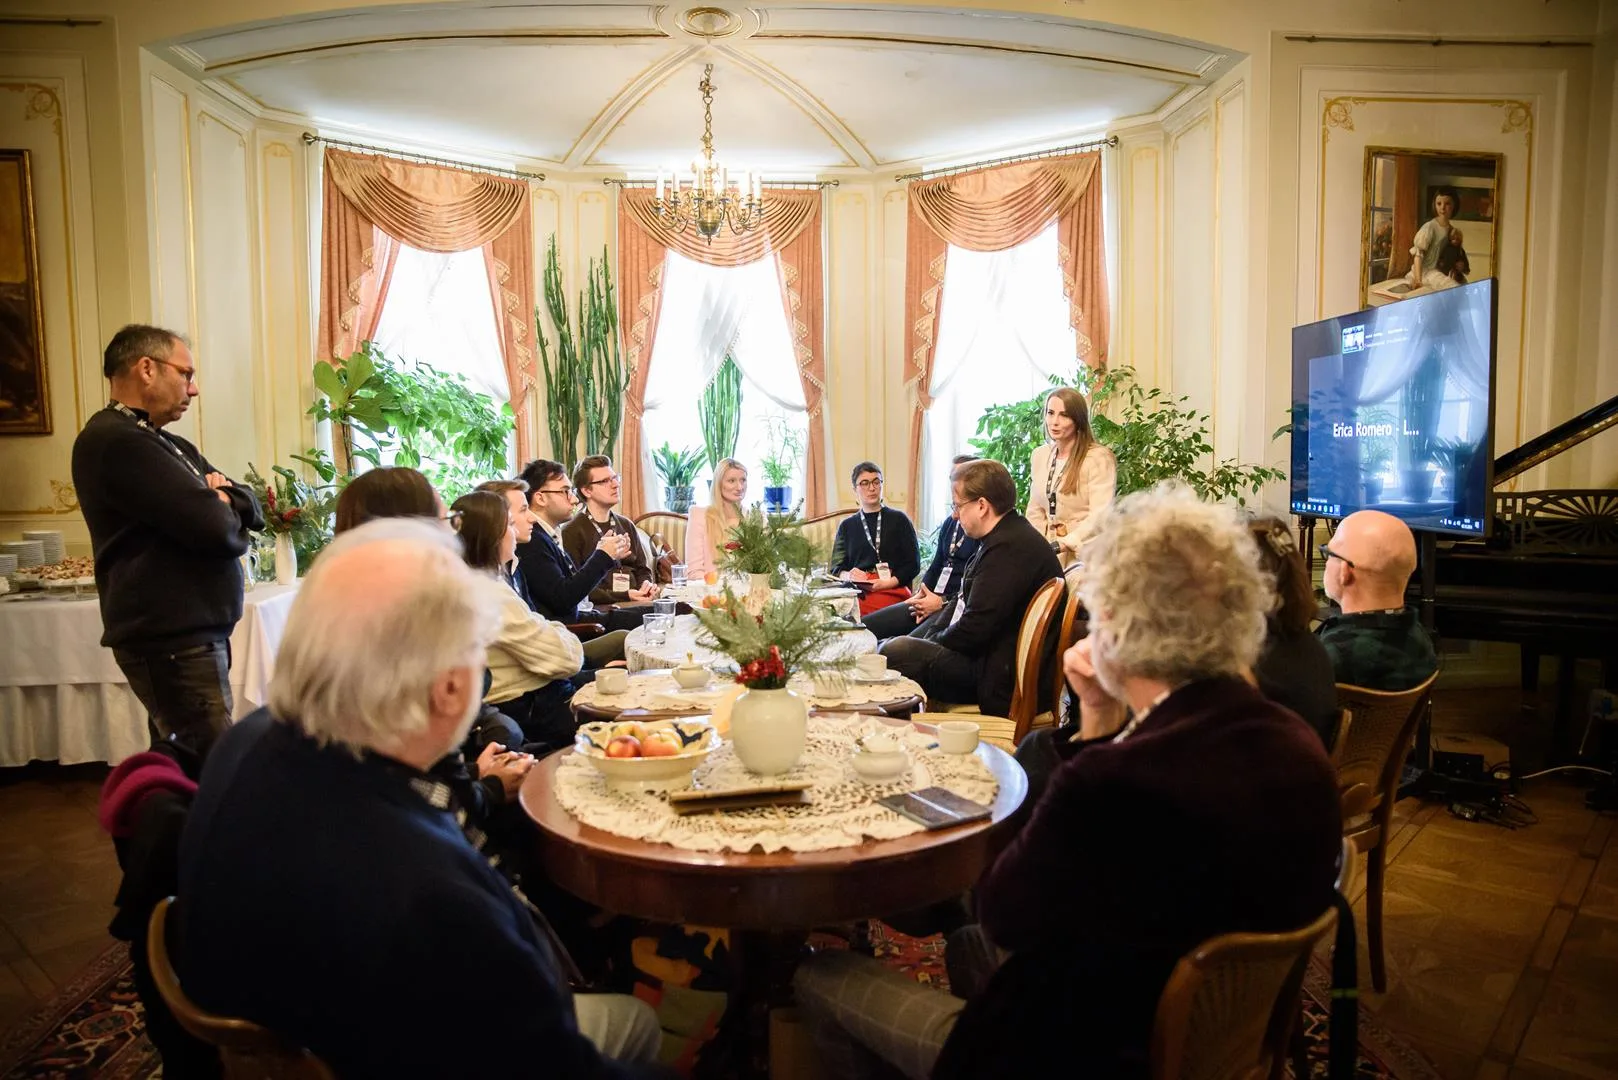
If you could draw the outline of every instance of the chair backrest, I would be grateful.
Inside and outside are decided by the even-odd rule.
[[[166,916],[174,897],[162,899],[153,909],[148,928],[147,952],[153,980],[171,1013],[187,1033],[219,1049],[225,1077],[258,1080],[336,1080],[331,1069],[307,1050],[290,1043],[269,1030],[247,1020],[219,1016],[202,1011],[184,992],[168,956]],[[243,972],[243,978],[252,978],[251,973]]]
[[[1059,726],[1063,719],[1062,710],[1067,688],[1066,678],[1062,662],[1063,655],[1081,638],[1088,634],[1088,620],[1077,618],[1083,606],[1070,587],[1066,593],[1056,644],[1056,661],[1053,666],[1051,708],[1052,722]]]
[[[1346,729],[1335,751],[1344,820],[1377,810],[1385,801],[1390,805],[1418,725],[1427,705],[1436,672],[1419,685],[1404,691],[1381,691],[1344,684],[1337,684],[1338,703],[1349,713]]]
[[[1151,1044],[1151,1068],[1153,1080],[1268,1080],[1286,1059],[1290,1031],[1297,1018],[1301,988],[1310,954],[1336,923],[1336,909],[1331,908],[1304,928],[1284,933],[1235,933],[1212,938],[1178,961],[1159,998]]]
[[[858,512],[857,506],[838,510],[803,521],[800,527],[805,537],[818,547],[824,547],[829,551],[834,543],[838,526],[847,518]]]
[[[1028,605],[1018,631],[1015,679],[1009,717],[1016,725],[1014,741],[1018,743],[1027,735],[1038,712],[1042,667],[1047,655],[1046,645],[1060,605],[1067,595],[1063,580],[1053,577],[1038,589]]]
[[[686,537],[689,521],[688,515],[666,511],[651,511],[635,519],[634,524],[646,534],[660,536],[678,562],[686,562]]]

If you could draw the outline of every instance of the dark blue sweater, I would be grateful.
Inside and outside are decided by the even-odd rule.
[[[187,993],[205,1010],[254,1020],[309,1048],[345,1077],[546,1076],[592,1078],[637,1075],[633,1069],[604,1059],[577,1030],[571,996],[553,955],[511,889],[465,839],[450,812],[433,808],[409,783],[416,773],[403,765],[319,745],[261,710],[228,730],[212,751],[181,842],[177,967]]]

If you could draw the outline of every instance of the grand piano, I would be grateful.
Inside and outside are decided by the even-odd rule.
[[[1612,689],[1618,674],[1618,488],[1495,492],[1493,527],[1488,540],[1443,543],[1412,579],[1408,602],[1417,606],[1430,596],[1431,624],[1442,638],[1507,642],[1521,645],[1523,690],[1537,691],[1540,656],[1547,654],[1561,657],[1554,747],[1564,746],[1572,703],[1574,659],[1592,657],[1603,661],[1603,684]],[[1618,423],[1617,395],[1495,460],[1494,473],[1496,487]]]

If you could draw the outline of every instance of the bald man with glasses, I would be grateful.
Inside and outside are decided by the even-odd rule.
[[[1414,537],[1405,522],[1384,512],[1365,509],[1342,519],[1328,544],[1319,547],[1325,561],[1324,584],[1327,595],[1341,610],[1325,619],[1316,632],[1332,659],[1336,682],[1386,691],[1405,690],[1420,684],[1438,668],[1435,649],[1414,608],[1405,605],[1405,591],[1417,563]]]

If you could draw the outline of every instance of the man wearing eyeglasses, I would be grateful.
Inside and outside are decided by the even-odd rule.
[[[110,403],[91,417],[74,442],[72,471],[79,502],[90,532],[104,630],[102,638],[147,712],[154,741],[173,740],[200,756],[231,722],[229,635],[242,615],[244,586],[240,558],[248,549],[251,533],[265,523],[255,497],[214,468],[190,441],[162,430],[183,416],[199,392],[192,350],[180,335],[153,326],[129,325],[117,332],[104,350],[104,374],[110,382]]]
[[[1437,669],[1437,656],[1431,640],[1419,621],[1416,610],[1405,605],[1405,590],[1417,563],[1414,537],[1405,522],[1384,512],[1365,509],[1341,520],[1330,542],[1319,549],[1325,561],[1324,585],[1327,596],[1337,604],[1341,612],[1325,619],[1316,632],[1331,657],[1337,682],[1378,690],[1397,691],[1417,686]]]
[[[627,540],[627,551],[624,544],[617,544],[616,563],[604,580],[592,588],[588,598],[597,605],[650,602],[658,592],[646,553],[638,542],[635,525],[614,511],[620,500],[621,479],[606,455],[592,455],[581,460],[574,470],[573,483],[581,500],[580,511],[560,529],[564,549],[575,563],[583,565],[609,536],[616,535]]]

